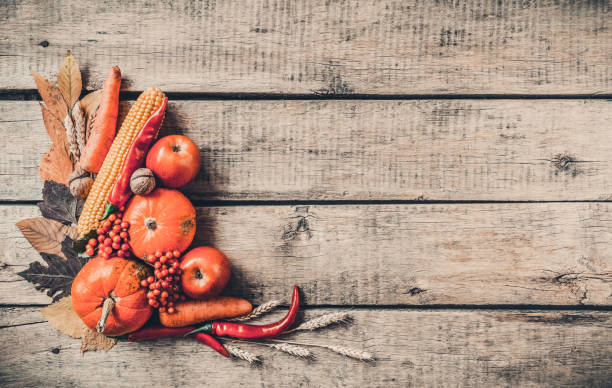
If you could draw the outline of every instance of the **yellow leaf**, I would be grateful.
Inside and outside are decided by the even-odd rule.
[[[67,113],[67,106],[58,87],[53,83],[49,81],[39,74],[32,71],[32,75],[34,79],[40,94],[46,106],[57,119],[63,120]]]
[[[77,228],[63,224],[57,221],[41,217],[35,218],[25,219],[18,222],[17,226],[24,236],[37,251],[60,256],[66,258],[62,251],[61,243],[67,235],[74,240],[78,237],[78,232]]]
[[[81,74],[75,59],[70,50],[68,50],[65,58],[59,70],[57,84],[63,98],[69,109],[72,109],[81,94],[82,84]]]
[[[51,325],[57,330],[74,338],[81,338],[83,335],[83,331],[87,328],[78,315],[74,311],[72,305],[72,300],[70,296],[68,296],[42,309],[41,312]]]

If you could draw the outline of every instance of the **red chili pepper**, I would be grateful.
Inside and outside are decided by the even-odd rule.
[[[181,337],[187,336],[189,332],[194,330],[196,328],[192,326],[177,328],[171,328],[160,326],[150,326],[141,329],[128,335],[128,341],[135,342],[160,338]],[[199,342],[204,344],[226,357],[229,357],[229,354],[223,345],[217,339],[206,333],[198,333],[190,336]]]
[[[210,347],[225,357],[229,357],[229,354],[225,347],[215,338],[210,335],[205,333],[199,332],[193,336],[196,340]]]
[[[160,326],[149,326],[141,329],[128,335],[128,341],[135,342],[160,338],[177,337],[183,337],[195,328],[190,326],[186,327],[175,328],[171,328]]]
[[[265,325],[256,325],[231,322],[209,322],[199,328],[188,333],[187,335],[202,332],[214,335],[223,336],[227,336],[237,338],[248,339],[272,338],[279,335],[289,328],[294,323],[299,307],[299,289],[294,285],[291,305],[287,314],[283,319],[277,322]]]
[[[119,177],[109,194],[104,214],[101,220],[105,219],[119,208],[125,204],[132,194],[130,187],[130,180],[133,173],[142,166],[146,158],[147,153],[153,141],[157,136],[164,118],[167,102],[167,96],[162,102],[159,107],[149,118],[143,126],[133,141],[122,165]]]

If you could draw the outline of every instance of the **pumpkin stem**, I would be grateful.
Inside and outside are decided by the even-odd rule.
[[[115,302],[113,298],[109,297],[104,300],[102,308],[102,312],[101,317],[97,324],[96,328],[98,333],[103,333],[106,327],[106,322],[110,313],[114,308],[115,306]]]
[[[145,219],[145,227],[150,230],[154,230],[157,228],[157,224],[155,219],[152,217],[150,217]]]

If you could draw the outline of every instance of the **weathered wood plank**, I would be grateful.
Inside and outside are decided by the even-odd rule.
[[[173,339],[144,343],[121,342],[111,351],[79,354],[79,341],[58,333],[47,322],[0,329],[0,339],[3,344],[3,355],[0,359],[0,379],[5,387],[38,386],[139,386],[152,383],[161,386],[265,386],[276,387],[299,386],[417,386],[461,386],[470,387],[493,386],[575,386],[604,387],[612,380],[612,314],[608,312],[479,311],[443,311],[371,310],[353,309],[354,323],[349,326],[296,335],[294,339],[301,342],[339,344],[365,350],[376,355],[378,359],[373,365],[351,360],[321,349],[313,349],[317,357],[315,361],[303,361],[260,345],[240,344],[241,348],[263,355],[263,366],[254,368],[239,360],[225,359],[207,348],[190,340]],[[32,309],[4,310],[0,311],[0,321],[15,321],[14,315],[26,315],[34,322],[40,321],[40,314]],[[329,310],[308,310],[307,316],[319,315]]]
[[[234,274],[228,293],[243,296],[257,303],[286,296],[293,284],[299,284],[307,295],[306,304],[372,305],[499,304],[603,305],[612,304],[612,203],[538,203],[532,204],[298,206],[238,206],[199,208],[195,244],[215,246],[226,252],[232,261]],[[51,300],[16,275],[38,256],[16,229],[14,222],[37,213],[31,206],[0,206],[0,248],[2,265],[0,269],[0,304],[47,303]]]
[[[195,140],[203,153],[203,167],[195,181],[183,190],[193,199],[310,200],[385,200],[598,200],[612,198],[612,149],[609,145],[612,101],[569,101],[456,100],[450,101],[174,101],[170,105],[163,133],[182,132]],[[0,200],[40,200],[41,185],[37,166],[49,146],[37,102],[0,101],[0,139]]]
[[[74,0],[46,2],[12,0],[1,3],[0,44],[0,89],[30,89],[35,87],[28,69],[50,75],[58,68],[66,49],[72,49],[86,73],[88,87],[99,86],[110,65],[120,65],[126,78],[125,88],[137,91],[154,84],[168,91],[226,92],[332,93],[611,93],[612,77],[609,61],[612,54],[612,35],[608,1],[564,2],[545,0],[506,2],[464,0],[437,2],[414,0],[401,2],[356,0],[344,1],[272,1],[264,0],[137,2],[106,1],[102,4]]]

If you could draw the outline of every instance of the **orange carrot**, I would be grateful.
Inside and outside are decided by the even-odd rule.
[[[121,82],[121,73],[119,68],[115,66],[110,71],[104,84],[99,106],[91,133],[88,137],[87,143],[80,159],[80,165],[84,170],[95,173],[98,173],[109,150],[115,136],[118,111],[119,97],[119,93]]]
[[[171,314],[166,312],[160,312],[159,316],[161,324],[167,327],[182,327],[206,321],[235,317],[250,313],[252,310],[252,304],[245,300],[240,298],[222,296],[206,300],[190,300],[174,304],[175,311]]]

